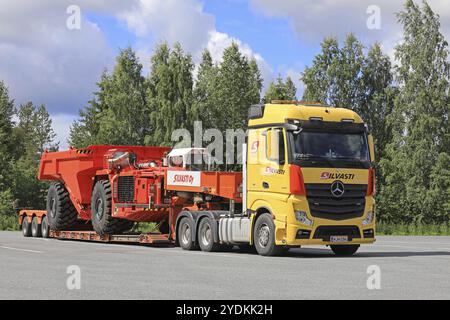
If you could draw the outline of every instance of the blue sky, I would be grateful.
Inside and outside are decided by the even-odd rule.
[[[224,33],[249,45],[253,51],[261,54],[266,62],[270,65],[272,72],[269,79],[265,79],[267,83],[279,74],[285,77],[289,68],[296,72],[289,75],[297,77],[304,66],[304,61],[311,61],[319,49],[319,45],[304,44],[298,40],[295,32],[288,19],[279,17],[268,17],[252,8],[248,1],[234,0],[202,0],[204,13],[211,14],[215,19],[215,27],[218,32]],[[139,39],[127,26],[125,22],[106,14],[88,13],[84,14],[88,20],[97,24],[104,33],[110,47],[114,49],[116,55],[119,48],[130,46],[134,47]],[[158,39],[151,37],[146,39],[149,43],[155,43]],[[302,89],[298,88],[298,96],[302,95]]]
[[[351,31],[368,46],[375,42],[381,43],[384,52],[393,57],[393,47],[402,40],[400,26],[396,22],[395,13],[402,9],[402,1],[382,0],[188,0],[17,0],[0,0],[0,77],[9,87],[10,94],[17,104],[32,101],[36,104],[45,104],[52,117],[54,127],[62,146],[66,147],[69,128],[96,89],[96,83],[105,67],[111,71],[119,48],[132,46],[143,63],[145,72],[149,70],[149,60],[155,44],[161,41],[172,43],[179,41],[185,49],[193,55],[194,62],[198,63],[201,51],[205,48],[209,49],[216,62],[220,60],[223,49],[235,41],[247,57],[256,59],[263,75],[266,85],[279,74],[292,77],[298,89],[298,99],[304,87],[298,78],[306,65],[311,65],[314,55],[320,51],[320,43],[326,36],[334,36],[341,40]],[[450,13],[447,0],[429,0],[430,5],[441,17],[442,31],[448,39],[450,34]],[[80,28],[68,29],[67,22],[75,13],[69,10],[73,4],[79,9]],[[369,28],[367,22],[374,14],[374,7],[379,28]]]

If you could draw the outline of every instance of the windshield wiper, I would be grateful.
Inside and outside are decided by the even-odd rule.
[[[316,163],[322,161],[324,162],[331,167],[335,167],[335,166],[329,157],[316,155],[307,153],[309,154],[298,154],[295,156],[296,160],[310,160],[313,162],[311,163]]]
[[[335,159],[344,160],[358,162],[360,165],[364,167],[370,161],[354,157],[349,157],[339,156]]]

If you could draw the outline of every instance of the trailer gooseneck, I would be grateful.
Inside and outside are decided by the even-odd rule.
[[[209,159],[204,148],[173,149],[161,147],[115,146],[98,145],[58,152],[45,152],[42,157],[38,175],[39,180],[53,180],[48,191],[46,211],[20,210],[19,219],[24,235],[109,242],[172,243],[188,250],[199,248],[204,251],[217,251],[223,246],[235,245],[246,247],[254,246],[260,255],[274,255],[282,253],[286,248],[307,245],[329,245],[337,255],[349,255],[354,254],[360,245],[375,242],[375,214],[374,207],[375,177],[372,165],[374,158],[373,139],[360,117],[351,110],[292,101],[278,103],[251,106],[249,110],[248,138],[244,148],[243,172],[228,172],[210,171],[208,164],[191,164],[195,155]],[[138,234],[130,232],[135,222],[156,222],[159,229],[158,233]]]

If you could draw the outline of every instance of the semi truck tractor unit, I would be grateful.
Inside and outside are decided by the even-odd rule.
[[[42,156],[38,176],[40,180],[52,181],[48,190],[46,210],[19,210],[19,221],[24,235],[111,242],[170,243],[189,250],[217,251],[224,247],[236,245],[243,249],[255,249],[259,254],[267,256],[280,254],[288,248],[306,245],[327,245],[338,255],[353,255],[361,245],[375,242],[375,215],[374,200],[375,184],[373,139],[362,119],[351,110],[295,101],[274,101],[270,104],[254,105],[249,108],[247,138],[242,150],[242,172],[211,171],[212,157],[202,148],[169,149],[164,147],[114,146],[98,145],[58,152],[45,152]],[[154,222],[160,232],[133,233],[135,222]]]

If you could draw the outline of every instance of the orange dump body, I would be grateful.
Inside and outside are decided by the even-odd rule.
[[[162,147],[121,146],[96,145],[81,149],[70,149],[66,151],[54,152],[45,152],[42,156],[39,169],[38,180],[48,180],[59,181],[63,183],[68,191],[81,219],[89,219],[90,213],[89,209],[91,200],[92,190],[97,176],[107,176],[114,173],[108,168],[107,157],[114,151],[131,152],[135,154],[140,161],[154,161],[159,167],[161,164],[161,160],[165,153],[171,150],[170,148]],[[127,167],[123,171],[129,170]]]

